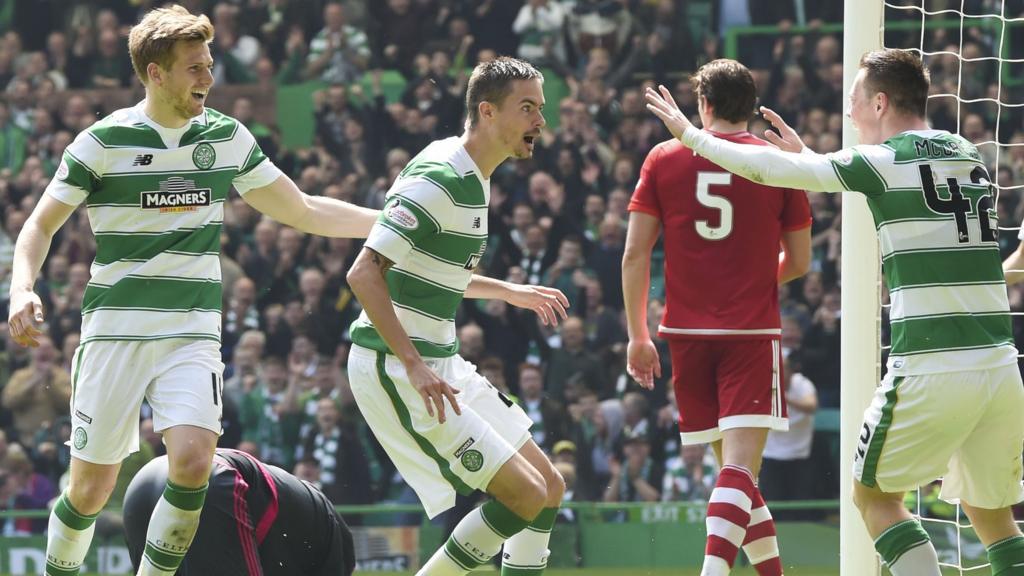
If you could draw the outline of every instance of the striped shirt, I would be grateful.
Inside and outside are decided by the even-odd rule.
[[[85,201],[98,248],[82,304],[82,343],[94,340],[146,340],[177,338],[220,340],[222,288],[219,255],[224,202],[232,185],[242,194],[277,180],[281,173],[263,154],[250,132],[238,121],[209,108],[178,130],[159,126],[144,113],[145,100],[134,107],[119,110],[80,133],[64,153],[60,167],[45,192],[65,204],[76,206]]]
[[[328,50],[332,42],[337,46],[328,63],[321,73],[320,79],[325,82],[338,83],[345,82],[350,83],[357,82],[362,74],[362,69],[358,63],[358,59],[369,59],[371,52],[367,34],[361,30],[351,25],[344,25],[340,31],[334,32],[328,28],[324,28],[315,35],[310,43],[307,62],[313,62],[321,58]]]
[[[440,358],[454,356],[458,350],[455,323],[455,314],[473,274],[486,248],[488,207],[490,186],[464,148],[458,136],[431,143],[407,165],[387,194],[385,207],[370,233],[365,245],[392,261],[394,265],[387,271],[386,280],[396,315],[421,356]],[[352,326],[351,335],[353,343],[378,351],[391,352],[364,311]]]
[[[683,140],[724,167],[760,182],[823,191],[853,190],[865,195],[878,233],[884,274],[891,301],[891,350],[887,368],[896,376],[978,370],[1014,364],[1017,360],[997,239],[998,231],[989,175],[976,147],[961,136],[938,130],[905,131],[878,145],[859,145],[826,155],[783,153],[733,145],[701,135],[698,129],[687,130]]]

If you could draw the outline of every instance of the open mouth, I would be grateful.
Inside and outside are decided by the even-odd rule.
[[[192,98],[196,103],[203,103],[207,95],[207,91],[194,91],[190,93]]]
[[[526,135],[523,139],[525,143],[529,146],[533,147],[536,137],[537,139],[537,135]]]

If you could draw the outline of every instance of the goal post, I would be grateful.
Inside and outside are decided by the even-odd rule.
[[[880,568],[872,541],[852,500],[854,455],[861,430],[863,413],[869,404],[880,377],[880,267],[878,241],[872,217],[865,198],[858,194],[843,194],[842,205],[841,309],[842,313],[841,336],[840,517],[840,573],[844,576],[878,576]],[[856,76],[861,55],[882,47],[884,1],[844,0],[843,68],[844,110],[847,104],[845,99]],[[857,135],[849,118],[844,115],[842,147],[857,145]]]

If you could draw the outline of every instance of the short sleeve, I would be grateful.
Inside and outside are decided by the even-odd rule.
[[[255,138],[245,126],[239,122],[236,138],[237,149],[243,152],[244,156],[239,158],[239,170],[232,182],[236,190],[242,195],[250,190],[271,184],[284,173],[267,158],[260,148]]]
[[[45,192],[63,203],[74,206],[81,204],[95,190],[99,187],[101,178],[105,170],[105,148],[86,130],[81,132],[65,150],[58,168],[53,178],[47,187]]]
[[[782,229],[785,232],[789,232],[803,229],[811,225],[812,221],[812,217],[809,204],[806,193],[800,190],[786,189],[784,192],[784,205],[781,219]]]
[[[647,156],[641,168],[639,179],[628,207],[628,211],[636,211],[646,213],[660,219],[662,212],[661,207],[657,196],[655,175],[657,163],[663,154],[663,146],[656,146]]]
[[[786,392],[786,396],[793,400],[802,401],[807,399],[816,393],[816,388],[811,381],[800,373],[796,373],[792,375],[792,381],[789,388]]]
[[[439,233],[449,219],[453,209],[453,205],[447,194],[436,185],[424,179],[414,177],[398,181],[387,195],[387,201],[367,239],[365,245],[389,259],[397,265],[402,265],[414,247],[418,245],[426,238]]]
[[[880,146],[855,146],[826,155],[836,176],[846,190],[859,192],[869,196],[876,196],[884,193],[886,188],[884,180],[880,174],[879,167],[893,163],[893,156],[891,152]]]

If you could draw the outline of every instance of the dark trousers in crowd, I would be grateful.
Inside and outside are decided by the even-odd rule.
[[[777,460],[765,458],[762,464],[758,486],[775,520],[784,521],[812,520],[820,518],[820,510],[780,510],[773,507],[773,503],[783,501],[804,500],[815,499],[817,492],[814,486],[813,470],[811,459],[787,460]]]

